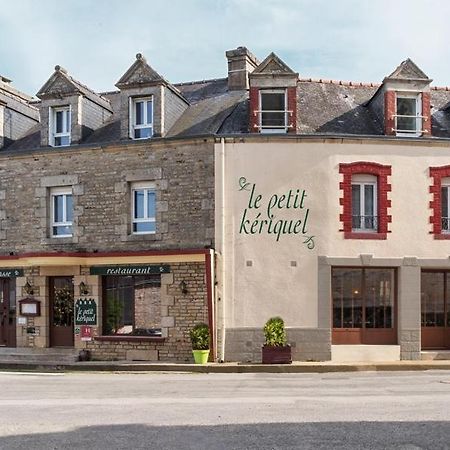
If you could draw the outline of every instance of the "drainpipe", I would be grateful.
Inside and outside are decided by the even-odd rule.
[[[225,179],[225,140],[222,136],[221,141],[220,159],[221,169],[221,187],[220,191],[221,199],[221,242],[222,246],[221,251],[221,278],[222,282],[221,291],[221,344],[220,348],[219,361],[225,361],[225,338],[226,334],[225,330],[226,322],[225,316],[226,310],[226,277],[225,279],[226,272],[225,268],[226,256],[226,245],[225,240],[226,234],[225,217],[226,219],[225,196],[225,190],[226,186]]]

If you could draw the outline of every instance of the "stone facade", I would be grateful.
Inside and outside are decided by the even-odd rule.
[[[0,206],[3,216],[1,228],[4,239],[0,241],[0,250],[3,254],[44,251],[94,251],[200,248],[213,245],[214,188],[213,184],[214,170],[213,144],[202,140],[182,143],[167,143],[147,142],[129,146],[113,146],[102,148],[72,149],[68,151],[49,149],[26,156],[0,158],[0,184],[8,187],[8,194]],[[157,204],[156,213],[156,233],[148,235],[130,235],[129,229],[131,217],[130,208],[130,183],[137,180],[155,182]],[[74,198],[74,236],[70,238],[49,238],[49,187],[72,186]],[[22,171],[25,165],[28,171]]]

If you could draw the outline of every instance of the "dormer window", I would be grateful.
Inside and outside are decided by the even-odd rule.
[[[396,125],[395,127],[397,136],[420,136],[422,133],[422,103],[420,94],[408,94],[398,93],[396,96]]]
[[[286,133],[288,130],[288,112],[286,107],[287,103],[286,89],[265,89],[260,91],[260,109],[259,113],[260,119],[260,129],[261,133]]]
[[[130,98],[130,137],[133,139],[142,139],[151,138],[153,135],[153,97],[146,97],[142,98]]]
[[[71,141],[71,117],[70,106],[63,106],[65,107],[50,108],[50,119],[49,123],[50,131],[49,135],[50,139],[49,145],[57,147],[62,146],[66,146],[70,145]]]

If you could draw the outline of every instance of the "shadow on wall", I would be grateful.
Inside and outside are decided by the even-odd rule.
[[[350,449],[415,448],[438,449],[449,448],[450,423],[441,421],[429,422],[369,422],[277,423],[209,426],[150,426],[134,424],[86,427],[63,433],[48,433],[11,436],[0,438],[0,448],[15,449],[123,449],[132,448],[166,450],[181,449],[226,449],[297,449],[301,448],[314,449]],[[162,412],[155,411],[155,418]]]

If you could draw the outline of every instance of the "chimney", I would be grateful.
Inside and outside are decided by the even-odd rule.
[[[239,47],[236,49],[226,51],[226,56],[228,60],[228,90],[244,90],[249,89],[249,83],[248,76],[259,64],[259,62],[255,56],[245,47]]]

